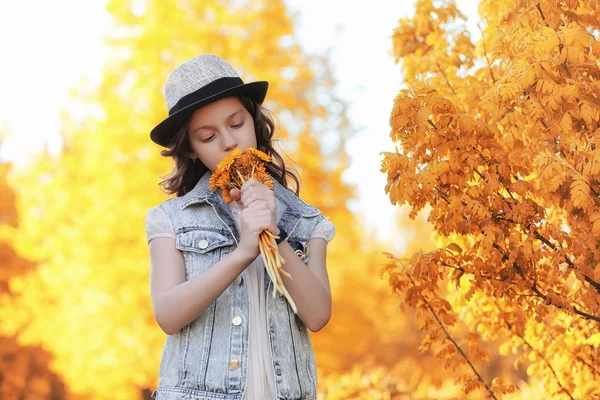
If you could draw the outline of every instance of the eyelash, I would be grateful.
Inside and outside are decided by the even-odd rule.
[[[243,121],[236,125],[231,126],[234,127],[232,128],[238,129],[242,127],[244,123],[244,121]],[[208,138],[202,141],[204,142],[208,142],[212,141],[212,139],[216,136],[214,135],[213,135]]]

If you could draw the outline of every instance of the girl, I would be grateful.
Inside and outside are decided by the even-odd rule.
[[[275,125],[262,108],[268,85],[264,80],[245,84],[226,60],[211,54],[201,54],[173,69],[166,82],[165,95],[169,116],[151,131],[151,140],[167,149],[160,154],[173,158],[176,165],[170,177],[161,183],[167,192],[178,195],[147,211],[146,231],[151,263],[150,287],[153,310],[157,322],[167,335],[160,366],[158,387],[151,396],[160,400],[191,399],[232,400],[315,399],[317,378],[314,354],[307,328],[316,333],[327,324],[331,315],[331,295],[326,266],[326,246],[335,234],[335,227],[314,207],[298,199],[299,182],[271,145]],[[219,161],[237,147],[243,149],[254,147],[272,156],[273,161],[266,166],[276,183],[273,190],[253,179],[231,193],[233,202],[227,205],[217,190],[209,191],[208,182]],[[279,236],[278,249],[285,262],[283,267],[293,278],[282,277],[285,286],[297,306],[296,315],[283,296],[272,297],[273,284],[266,273],[258,247],[259,234],[266,229]],[[287,188],[287,178],[296,182],[296,194]]]

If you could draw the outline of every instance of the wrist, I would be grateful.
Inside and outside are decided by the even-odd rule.
[[[245,268],[251,263],[255,260],[254,259],[259,255],[254,255],[249,251],[243,247],[239,246],[238,246],[229,254],[233,257]]]

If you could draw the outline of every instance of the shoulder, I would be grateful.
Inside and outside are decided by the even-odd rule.
[[[146,214],[146,222],[147,224],[152,221],[162,218],[166,217],[164,211],[161,210],[159,206],[155,206],[148,209],[148,210]]]
[[[146,215],[145,224],[147,240],[148,243],[153,239],[157,237],[170,237],[174,238],[174,231],[172,223],[168,217],[158,205],[149,209]]]
[[[321,212],[318,208],[311,204],[303,200],[297,196],[293,193],[292,194],[296,199],[296,206],[302,217],[311,217],[322,216]]]
[[[316,207],[300,199],[299,206],[300,212],[303,217],[321,217],[318,219],[320,219],[324,218],[320,210]]]
[[[172,218],[174,214],[178,212],[181,208],[182,202],[183,197],[176,197],[170,198],[165,200],[161,203],[149,209],[148,213],[151,214],[162,213],[170,219]]]
[[[275,184],[274,190],[276,198],[283,202],[289,207],[297,211],[303,217],[311,217],[322,216],[321,211],[316,207],[303,200],[292,191],[284,187],[276,181]]]
[[[146,225],[152,225],[156,224],[163,225],[167,223],[172,226],[174,217],[176,213],[180,206],[180,198],[169,198],[161,203],[152,207],[148,209],[146,216]]]

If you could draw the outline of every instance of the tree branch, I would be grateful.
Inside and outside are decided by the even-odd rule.
[[[551,248],[556,251],[557,247],[547,239],[540,234],[536,231],[534,231],[534,235],[537,239],[541,241]],[[582,273],[586,282],[587,282],[596,289],[596,290],[600,295],[600,283],[595,281],[584,273]],[[571,269],[576,269],[574,264],[565,253],[565,260]]]
[[[571,394],[562,384],[558,376],[558,375],[550,363],[543,354],[532,346],[523,336],[519,335],[518,335],[521,340],[533,351],[538,354],[539,357],[545,362],[547,366],[551,371],[555,378],[557,383],[561,389],[561,391],[567,394],[571,400],[575,400]]]
[[[568,308],[563,305],[558,305],[553,303],[552,300],[542,293],[539,290],[536,285],[535,280],[531,288],[538,296],[544,300],[549,304],[557,308],[562,309]],[[570,306],[575,313],[589,320],[593,320],[600,323],[600,317],[595,316],[584,312],[579,310],[574,306]]]
[[[449,341],[450,341],[459,352],[463,358],[468,364],[477,378],[485,387],[488,392],[490,398],[497,400],[494,393],[488,384],[483,379],[470,360],[459,345],[450,335],[437,315],[435,311],[421,292],[419,292],[422,299],[429,310],[433,315],[439,325]],[[406,273],[406,275],[414,286],[417,286],[410,275]]]
[[[534,348],[525,338],[525,337],[520,334],[512,329],[512,325],[502,316],[502,308],[495,302],[494,302],[500,311],[499,315],[501,319],[506,325],[511,333],[518,337],[534,352],[544,361],[553,374],[555,378],[557,383],[561,389],[561,391],[565,392],[572,400],[574,399],[569,391],[563,386],[558,377],[558,375],[550,363],[541,352]]]
[[[448,86],[451,90],[453,94],[456,94],[455,90],[454,90],[449,81],[446,75],[443,70],[442,70],[440,65],[439,62],[436,62],[436,64],[440,73],[442,74]]]
[[[559,309],[566,309],[567,307],[563,305],[558,305],[553,302],[548,296],[540,292],[535,281],[534,280],[530,287],[531,290],[535,293],[548,304],[553,306]],[[569,308],[573,310],[577,314],[589,320],[593,320],[600,323],[600,317],[578,310],[576,306],[569,305]],[[529,280],[527,278],[524,274],[522,269],[516,262],[512,262],[512,266],[522,279],[529,284]],[[509,255],[495,242],[492,247],[496,248],[502,255],[504,260],[509,260]]]
[[[529,288],[548,304],[553,306],[559,309],[564,309],[568,307],[562,305],[558,305],[553,302],[549,297],[540,292],[535,281],[533,283]],[[600,323],[600,317],[586,313],[577,309],[575,306],[569,306],[575,313],[589,320],[593,320]],[[525,281],[529,283],[529,280],[525,276],[521,267],[515,262],[513,262],[512,266],[521,277]],[[504,258],[509,259],[508,254],[498,245],[495,242],[493,245],[496,249],[500,251]]]
[[[491,64],[488,57],[487,52],[484,36],[484,35],[480,26],[478,22],[477,25],[477,26],[482,36],[482,41],[483,45],[484,55],[486,59],[488,67],[489,73],[490,71],[491,78],[494,83],[496,83],[495,76],[494,78],[493,72],[491,68]]]
[[[536,7],[538,10],[546,26],[549,26],[546,20],[542,10],[539,1],[536,5]]]
[[[452,266],[442,261],[440,261],[441,265],[448,268],[454,269],[460,271],[464,274],[466,274],[475,275],[472,273],[467,271],[461,267],[458,267]],[[484,278],[489,280],[493,280],[505,283],[505,280],[485,275],[480,275],[481,278]]]
[[[567,65],[566,66],[566,62],[562,62],[564,63],[560,64],[563,68],[564,69],[566,74],[568,78],[571,78],[571,75]]]
[[[578,361],[582,363],[583,365],[587,366],[594,375],[600,375],[599,371],[595,368],[593,364],[590,363],[583,359],[581,356],[577,354],[572,351],[571,347],[567,346],[565,348],[566,352],[567,351]],[[550,331],[545,332],[550,336],[553,341],[557,341],[557,337]],[[592,345],[588,345],[593,353],[595,350]]]
[[[600,293],[600,284],[584,273],[582,273],[584,280],[594,288],[599,295]],[[539,233],[537,229],[534,232],[535,237],[542,242],[547,245],[553,250],[556,251],[557,247]],[[566,253],[563,257],[571,269],[575,269],[575,265],[568,256]],[[482,159],[489,167],[491,164],[476,148],[471,148],[476,151]],[[501,182],[508,193],[513,200],[517,201],[512,194],[505,183]],[[500,197],[501,197],[508,206],[512,208],[512,207],[500,193],[495,193]],[[487,179],[483,177],[481,173],[475,169],[478,175],[487,183]],[[516,222],[510,219],[505,219],[505,220],[516,224]],[[597,195],[592,191],[595,195],[595,199],[598,199],[598,195]],[[530,224],[526,227],[530,228]],[[519,181],[518,179],[515,180]]]

